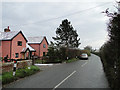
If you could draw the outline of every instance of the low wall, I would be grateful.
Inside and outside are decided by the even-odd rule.
[[[17,64],[17,69],[20,68],[24,68],[28,66],[32,65],[32,60],[25,60],[23,61],[18,61]],[[6,63],[2,64],[2,72],[8,72],[13,70],[14,63],[12,62],[10,63]],[[1,72],[0,71],[0,73],[1,73]]]

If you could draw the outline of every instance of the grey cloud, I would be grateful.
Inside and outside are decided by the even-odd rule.
[[[81,2],[80,3],[76,2],[73,3],[69,2],[31,2],[26,2],[16,3],[18,2],[12,3],[8,3],[4,2],[3,5],[3,18],[2,16],[3,22],[3,26],[12,25],[14,25],[10,27],[12,31],[13,30],[22,30],[25,34],[27,36],[43,36],[43,35],[47,36],[48,40],[51,41],[53,36],[55,36],[55,31],[57,27],[59,27],[60,24],[62,20],[68,18],[66,19],[70,20],[73,26],[77,31],[81,39],[81,43],[82,43],[80,47],[83,47],[87,45],[88,44],[90,44],[97,48],[101,46],[105,40],[106,32],[106,23],[104,19],[105,16],[102,13],[101,15],[101,11],[106,9],[106,8],[110,6],[111,8],[111,4],[96,8],[91,10],[78,13],[75,14],[75,11],[76,12],[84,10],[95,6],[101,4],[101,1],[100,3],[96,3],[88,2],[87,3]],[[57,19],[46,21],[44,20],[47,20],[51,18],[55,18],[61,16],[65,16]],[[97,41],[101,41],[99,42],[99,45],[95,46],[96,45]],[[36,23],[33,23],[37,21],[41,21]],[[19,26],[13,26],[17,24]],[[26,23],[29,25],[24,25]],[[74,13],[73,15],[70,14]],[[29,24],[32,23],[34,24]],[[96,43],[92,43],[95,42],[96,42]],[[66,16],[67,15],[69,16]],[[101,42],[101,45],[100,43]]]

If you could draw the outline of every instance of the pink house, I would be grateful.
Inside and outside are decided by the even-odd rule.
[[[29,45],[34,49],[36,50],[35,55],[36,56],[41,57],[46,55],[48,51],[48,42],[45,36],[40,36],[42,37],[28,37],[28,45]]]
[[[23,31],[10,31],[9,27],[6,29],[4,29],[4,32],[0,32],[0,57],[5,58],[3,57],[8,57],[8,59],[26,59],[27,57],[30,58],[32,53],[36,52],[35,51],[33,48],[27,45],[26,46],[27,40],[23,33],[21,32]],[[27,54],[28,53],[30,54]]]

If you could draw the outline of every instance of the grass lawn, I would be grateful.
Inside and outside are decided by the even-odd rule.
[[[29,70],[27,67],[24,69],[18,69],[16,72],[15,76],[13,76],[13,71],[9,72],[2,73],[2,84],[6,84],[14,81],[20,78],[21,78],[32,75],[33,74],[39,71],[40,71],[39,67],[35,66],[31,66]]]

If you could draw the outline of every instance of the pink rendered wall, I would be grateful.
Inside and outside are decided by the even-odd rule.
[[[26,41],[20,32],[12,41],[12,49],[11,58],[14,59],[21,59],[22,57],[21,51],[24,50],[22,49],[26,47]],[[18,41],[22,41],[22,46],[18,46]],[[15,58],[15,53],[19,53],[19,57],[17,58]]]
[[[3,58],[7,56],[7,54],[9,59],[10,57],[10,45],[11,41],[2,41],[2,56]]]
[[[29,44],[30,46],[36,50],[35,55],[35,56],[39,56],[39,49],[40,51],[39,47],[40,49],[40,44]]]
[[[36,50],[35,55],[36,56],[42,57],[43,56],[43,52],[46,52],[47,55],[48,49],[48,45],[45,39],[45,37],[41,44],[29,44],[30,46]],[[47,45],[46,46],[46,48],[43,48],[43,44]],[[39,54],[40,54],[40,55],[39,56]]]
[[[43,56],[43,52],[45,52],[47,55],[48,49],[48,45],[45,38],[44,38],[41,44],[40,45],[40,56]],[[44,49],[43,45],[44,43],[46,47]]]
[[[35,52],[32,52],[32,55],[35,55]]]

